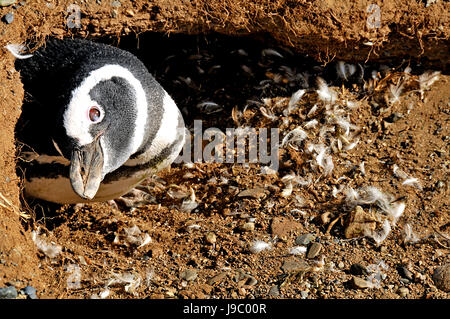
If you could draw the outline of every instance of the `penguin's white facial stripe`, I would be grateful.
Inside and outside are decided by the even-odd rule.
[[[149,160],[159,155],[164,149],[172,144],[177,140],[178,136],[178,131],[179,119],[180,113],[178,108],[173,100],[167,92],[165,92],[163,100],[163,113],[160,126],[149,148],[142,154],[137,158],[128,160],[125,164],[127,166],[133,166],[140,165],[145,163]]]
[[[148,115],[148,111],[146,95],[141,83],[129,70],[119,65],[113,64],[109,64],[92,71],[72,93],[72,98],[64,114],[64,126],[68,136],[73,138],[78,141],[81,146],[91,143],[95,137],[90,134],[89,130],[91,125],[95,125],[86,114],[89,113],[90,108],[95,107],[101,108],[99,104],[91,99],[89,93],[99,82],[111,79],[113,77],[119,77],[125,79],[135,91],[136,102],[135,109],[136,114],[134,126],[134,133],[129,148],[130,155],[138,150],[142,143],[144,138],[144,131]]]

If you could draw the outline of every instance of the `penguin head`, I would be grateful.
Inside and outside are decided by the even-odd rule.
[[[81,82],[71,93],[68,103],[63,110],[60,121],[61,127],[65,134],[60,134],[67,140],[58,143],[65,146],[61,150],[64,156],[70,159],[70,179],[73,190],[82,198],[90,200],[95,196],[105,175],[115,170],[128,160],[132,154],[138,151],[144,140],[144,133],[148,115],[148,111],[146,95],[141,83],[127,68],[117,64],[108,64],[91,71],[83,78]]]

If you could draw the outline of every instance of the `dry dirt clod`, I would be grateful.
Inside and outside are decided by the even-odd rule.
[[[378,220],[377,216],[373,213],[365,212],[361,206],[356,206],[354,210],[350,213],[346,221],[345,232],[345,238],[353,238],[363,236],[367,233],[372,233],[376,228]]]
[[[253,231],[255,228],[255,224],[251,222],[246,222],[248,223],[244,223],[240,228],[242,231],[249,232]]]
[[[215,234],[211,232],[210,232],[205,235],[205,240],[208,244],[212,244],[216,243],[217,239]]]
[[[181,279],[183,279],[187,281],[192,281],[196,279],[198,275],[196,270],[192,269],[184,269],[186,270],[182,271],[180,275]]]
[[[441,290],[446,292],[450,292],[450,264],[445,264],[445,265],[437,267],[434,272],[433,275],[433,280],[437,288]]]
[[[289,259],[284,262],[281,268],[285,273],[290,273],[299,271],[303,271],[309,268],[309,266],[307,262],[303,260],[301,260]]]

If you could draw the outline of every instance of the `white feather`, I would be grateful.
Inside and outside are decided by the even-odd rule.
[[[24,45],[20,44],[9,44],[4,47],[12,54],[12,55],[18,59],[27,59],[32,57],[34,55],[30,54],[21,54],[25,51],[26,47]]]

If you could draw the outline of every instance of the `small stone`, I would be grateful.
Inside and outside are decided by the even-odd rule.
[[[408,281],[412,281],[413,279],[413,273],[404,266],[400,265],[397,269],[398,272],[401,277],[408,280]]]
[[[366,267],[358,263],[357,263],[350,265],[350,272],[352,275],[359,276],[364,276],[368,275],[368,271],[367,271]]]
[[[248,223],[244,223],[240,228],[242,231],[249,232],[253,231],[255,228],[255,224],[250,222],[246,222]]]
[[[31,286],[26,286],[22,291],[31,299],[38,299],[37,294],[36,296],[36,292],[37,292],[35,288]]]
[[[246,276],[247,278],[245,282],[245,285],[249,286],[253,286],[257,284],[258,283],[257,279],[252,276],[248,275]]]
[[[276,285],[272,286],[269,290],[269,296],[274,297],[279,297],[280,295],[279,287]]]
[[[298,230],[302,227],[300,223],[296,221],[292,218],[284,217],[274,217],[272,220],[270,227],[272,235],[276,236],[281,239],[286,238],[293,232],[297,231]]]
[[[400,287],[398,290],[398,294],[402,297],[406,297],[409,293],[409,289],[406,287]]]
[[[300,271],[306,270],[310,267],[309,266],[304,260],[299,260],[289,259],[284,262],[281,268],[285,273],[297,272]]]
[[[16,288],[12,286],[7,286],[9,287],[1,287],[0,290],[0,299],[13,299],[17,298],[17,292]]]
[[[214,233],[210,232],[205,235],[205,241],[210,244],[212,244],[216,243],[216,235]]]
[[[353,277],[351,282],[354,288],[362,289],[371,288],[373,287],[373,284],[370,282],[359,277]]]
[[[222,272],[210,278],[207,282],[207,284],[212,285],[216,284],[220,282],[227,276],[227,272]]]
[[[378,219],[374,212],[365,212],[361,206],[356,206],[354,210],[350,213],[346,221],[345,229],[344,233],[346,239],[353,238],[363,236],[368,232],[370,233],[374,231],[377,225]]]
[[[3,17],[3,21],[8,24],[11,24],[13,22],[14,18],[14,14],[11,12],[9,13],[4,16]]]
[[[313,234],[309,233],[298,236],[295,240],[295,243],[298,245],[307,246],[311,241],[315,240],[315,236]]]
[[[312,259],[319,255],[319,254],[321,250],[322,246],[320,243],[314,242],[310,247],[306,256],[307,258]]]
[[[262,198],[266,196],[265,190],[263,188],[257,187],[257,188],[242,190],[238,195],[238,197],[250,197],[258,199]]]
[[[450,292],[450,263],[442,266],[437,267],[434,272],[433,275],[433,280],[436,286],[436,287],[445,292]]]
[[[300,294],[302,299],[306,299],[308,296],[308,292],[306,291],[300,291]]]
[[[17,1],[15,0],[0,0],[0,6],[8,6],[13,4]]]
[[[180,275],[181,278],[187,281],[192,281],[196,279],[197,277],[197,271],[192,269],[187,269],[183,271],[182,271]]]
[[[345,265],[341,260],[338,264],[338,268],[341,269],[342,269],[346,266]]]
[[[117,0],[115,0],[111,2],[111,6],[115,8],[117,8],[121,6],[121,2]]]

